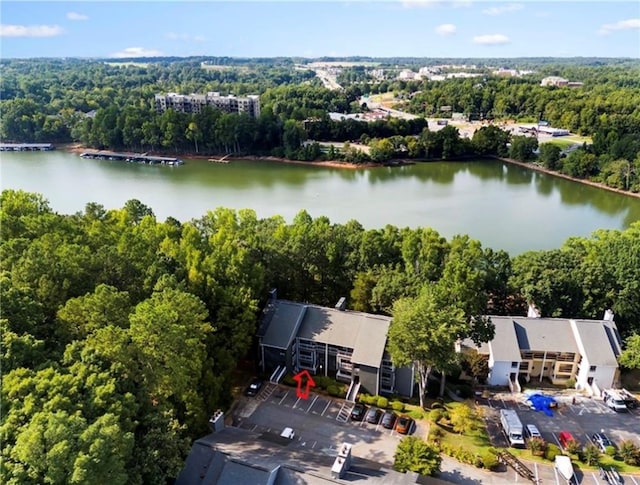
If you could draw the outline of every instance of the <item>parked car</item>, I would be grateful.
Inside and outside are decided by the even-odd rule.
[[[281,437],[293,440],[295,436],[295,433],[293,429],[289,427],[285,427],[281,434],[280,435]]]
[[[573,441],[577,442],[577,441],[572,434],[568,431],[561,431],[558,436],[558,440],[562,448],[564,449],[566,448],[569,441]]]
[[[538,438],[542,439],[542,437],[539,431],[535,425],[531,424],[527,424],[524,429],[524,436],[526,440],[528,440],[534,438]]]
[[[401,415],[397,420],[396,424],[395,429],[399,434],[409,434],[412,428],[414,422],[412,418],[406,415]]]
[[[382,411],[380,409],[371,407],[368,411],[365,418],[368,424],[378,424],[382,415]]]
[[[259,392],[261,389],[263,385],[263,380],[258,378],[254,378],[249,385],[245,391],[245,395],[251,397],[256,396]]]
[[[603,433],[594,433],[591,438],[593,443],[599,448],[602,453],[606,452],[606,448],[610,446],[615,447],[614,443]]]
[[[396,414],[390,411],[388,411],[383,414],[382,419],[382,426],[387,429],[393,429],[395,425],[397,418]]]
[[[365,405],[361,403],[357,403],[354,407],[351,412],[351,419],[355,421],[362,421],[365,415],[366,409]]]

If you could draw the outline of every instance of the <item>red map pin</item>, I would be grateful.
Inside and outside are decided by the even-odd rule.
[[[298,398],[308,399],[310,390],[311,387],[315,387],[315,383],[310,374],[307,370],[304,370],[293,376],[293,378],[297,383],[296,394]]]

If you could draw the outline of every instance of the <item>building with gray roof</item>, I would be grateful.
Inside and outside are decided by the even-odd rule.
[[[264,372],[272,372],[278,369],[285,369],[292,374],[306,369],[313,375],[335,376],[339,380],[352,384],[352,388],[362,388],[372,394],[389,394],[396,393],[406,396],[413,396],[414,378],[412,368],[395,368],[386,350],[387,336],[391,321],[390,317],[346,310],[343,299],[333,308],[282,300],[274,292],[265,309],[258,334],[261,367]]]
[[[492,316],[491,320],[495,326],[495,336],[493,340],[477,348],[469,338],[459,344],[459,351],[474,349],[487,357],[490,370],[488,380],[489,385],[519,387],[518,380],[522,378],[527,381],[541,382],[544,378],[554,384],[564,384],[571,379],[575,380],[576,388],[585,390],[591,394],[599,395],[602,389],[613,387],[619,378],[617,359],[622,350],[621,340],[613,318],[613,313],[609,309],[602,320],[584,320],[557,318],[541,318],[530,313],[529,317]]]

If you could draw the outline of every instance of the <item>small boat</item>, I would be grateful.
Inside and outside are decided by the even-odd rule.
[[[555,467],[559,474],[565,479],[567,484],[573,484],[574,472],[570,457],[565,455],[557,455],[555,458]]]

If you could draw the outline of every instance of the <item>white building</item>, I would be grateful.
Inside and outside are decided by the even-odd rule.
[[[557,76],[551,76],[544,78],[541,82],[541,86],[567,86],[569,82],[567,79]]]
[[[212,106],[226,113],[246,113],[255,118],[259,117],[260,113],[260,101],[258,95],[251,95],[244,97],[237,97],[233,95],[222,96],[217,92],[209,92],[206,94],[194,94],[186,95],[174,93],[160,94],[155,94],[155,101],[157,112],[162,113],[168,109],[172,109],[176,111],[188,113],[200,113],[205,106]]]
[[[519,389],[518,378],[523,378],[528,382],[540,382],[545,378],[554,384],[564,384],[571,379],[575,380],[577,389],[599,396],[603,389],[614,387],[619,378],[617,358],[622,350],[622,344],[613,317],[613,312],[606,310],[603,320],[585,320],[554,318],[542,318],[530,316],[520,317],[490,316],[495,326],[495,336],[493,340],[478,347],[469,339],[458,344],[458,351],[475,349],[481,354],[487,356],[489,368],[488,384],[495,386],[512,386]]]

